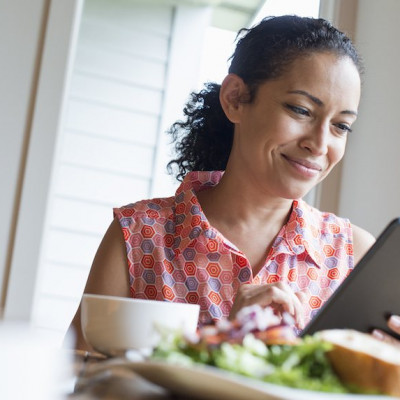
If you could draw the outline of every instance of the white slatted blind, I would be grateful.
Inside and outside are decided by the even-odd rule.
[[[39,276],[32,320],[36,326],[63,334],[72,318],[78,304],[94,254],[104,233],[112,219],[112,207],[149,197],[161,117],[170,39],[173,20],[173,10],[172,6],[148,5],[129,0],[86,0],[83,15],[64,124],[60,139],[59,151],[56,155],[55,170],[50,199],[50,209],[46,223]]]

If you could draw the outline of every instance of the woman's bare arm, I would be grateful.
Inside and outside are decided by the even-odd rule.
[[[97,251],[89,274],[84,293],[129,297],[130,291],[128,268],[125,242],[119,222],[116,217],[109,227]],[[92,351],[91,347],[84,340],[81,328],[81,320],[80,315],[81,305],[79,307],[69,329],[74,331],[76,338],[76,343],[75,347],[78,349]]]
[[[376,240],[372,234],[365,230],[355,225],[352,225],[353,233],[353,245],[354,259],[354,263],[357,264],[364,255],[375,242]]]

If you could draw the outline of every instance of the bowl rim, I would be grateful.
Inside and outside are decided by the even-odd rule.
[[[89,299],[96,299],[114,301],[120,301],[128,303],[149,304],[149,302],[153,303],[158,303],[162,307],[167,307],[172,304],[172,305],[180,307],[185,307],[189,306],[195,308],[200,309],[200,304],[186,303],[174,302],[149,299],[143,299],[127,297],[109,295],[84,293],[82,296],[82,300],[86,298]]]

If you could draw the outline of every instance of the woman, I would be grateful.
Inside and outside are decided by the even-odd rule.
[[[200,304],[200,323],[225,317],[233,318],[242,307],[256,303],[273,307],[278,314],[284,310],[292,314],[299,329],[304,327],[373,243],[374,239],[368,232],[333,214],[319,212],[300,199],[326,177],[343,156],[347,137],[356,119],[360,96],[361,61],[350,40],[325,20],[285,16],[265,19],[255,28],[242,30],[227,76],[221,85],[208,84],[202,92],[194,94],[185,109],[186,121],[175,123],[172,129],[178,155],[168,166],[178,166],[178,178],[183,180],[174,197],[146,200],[114,210],[115,216],[96,254],[85,290],[89,293],[195,303]],[[77,347],[88,348],[81,335],[79,309],[72,323],[78,334]]]

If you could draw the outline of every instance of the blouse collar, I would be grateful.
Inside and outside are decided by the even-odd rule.
[[[210,225],[197,199],[196,192],[217,185],[223,175],[223,171],[195,171],[187,174],[175,194],[175,251],[182,251],[189,247],[193,247],[199,236],[203,235],[211,241],[211,247],[212,239],[222,242],[234,251],[239,251],[234,244],[230,243],[222,234]],[[301,200],[302,199],[293,200],[292,210],[287,223],[282,228],[272,246],[269,256],[279,253],[294,254],[299,255],[306,252],[319,268],[323,264],[325,257],[323,250],[324,244],[321,239],[321,233],[319,229],[318,211]]]

